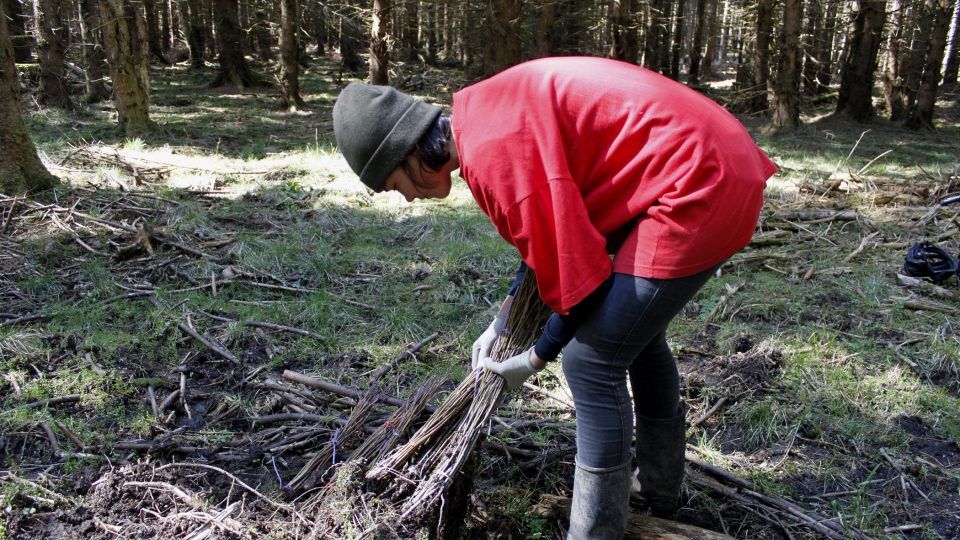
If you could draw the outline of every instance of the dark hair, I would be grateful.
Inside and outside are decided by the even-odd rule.
[[[418,142],[413,154],[420,159],[421,163],[432,170],[438,170],[450,160],[451,156],[446,147],[451,138],[452,122],[450,116],[441,114]]]

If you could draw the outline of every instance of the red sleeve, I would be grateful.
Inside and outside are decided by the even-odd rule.
[[[575,183],[568,179],[552,179],[506,211],[505,235],[509,237],[523,259],[535,272],[541,298],[555,312],[564,315],[599,286],[611,273],[612,263],[606,251],[606,241],[590,221],[581,195]]]

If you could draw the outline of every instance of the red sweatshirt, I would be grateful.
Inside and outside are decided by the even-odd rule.
[[[565,314],[589,294],[614,271],[649,278],[675,278],[693,275],[721,262],[750,242],[762,205],[765,182],[777,170],[735,118],[710,99],[663,76],[628,63],[598,58],[548,58],[523,63],[453,95],[453,128],[460,160],[460,170],[478,204],[501,234],[535,272],[541,297],[556,313]],[[607,243],[625,232],[627,236],[610,261]]]

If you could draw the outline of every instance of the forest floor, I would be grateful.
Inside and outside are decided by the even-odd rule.
[[[362,391],[379,367],[397,365],[380,378],[379,388],[406,399],[431,375],[445,380],[434,405],[469,372],[469,345],[487,324],[512,278],[517,258],[475,206],[461,181],[446,200],[405,203],[398,194],[370,196],[333,150],[330,111],[339,88],[335,64],[318,61],[302,76],[307,109],[288,113],[273,90],[208,89],[215,70],[190,71],[184,66],[152,69],[152,116],[160,128],[147,138],[126,141],[116,133],[113,111],[105,104],[66,112],[36,108],[26,96],[31,132],[51,170],[65,181],[62,189],[31,200],[0,194],[0,538],[274,538],[325,537],[314,507],[288,484],[322,444],[348,455],[352,442],[336,439],[357,399],[296,383],[298,373]],[[960,95],[941,99],[937,132],[909,132],[882,119],[865,126],[824,115],[805,117],[803,128],[789,135],[764,135],[761,119],[742,119],[782,171],[769,184],[760,230],[750,246],[730,260],[676,320],[670,337],[683,374],[683,395],[690,408],[690,456],[728,472],[692,466],[678,520],[742,538],[960,538],[960,288],[957,277],[939,287],[901,284],[896,275],[911,244],[928,239],[957,256],[960,205],[937,207],[940,197],[960,192]],[[554,365],[532,382],[555,397],[532,391],[512,393],[498,413],[506,429],[495,429],[477,451],[476,478],[464,534],[478,538],[562,538],[566,522],[533,514],[540,494],[569,495],[573,470],[573,414],[560,366]],[[442,104],[465,81],[459,72],[405,68],[406,90]],[[339,516],[343,538],[371,531],[361,509],[328,510],[323,519]],[[727,99],[720,82],[707,90],[719,100]]]

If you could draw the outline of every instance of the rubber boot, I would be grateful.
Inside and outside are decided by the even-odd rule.
[[[636,479],[639,483],[639,491],[644,507],[649,509],[655,517],[671,517],[678,510],[680,493],[684,475],[686,434],[686,405],[681,403],[677,416],[664,419],[652,419],[637,415],[636,436],[636,456],[637,466]]]
[[[567,536],[567,540],[619,540],[623,539],[629,502],[631,472],[629,463],[614,468],[600,469],[583,466],[577,461],[574,480],[574,488],[569,530]]]

